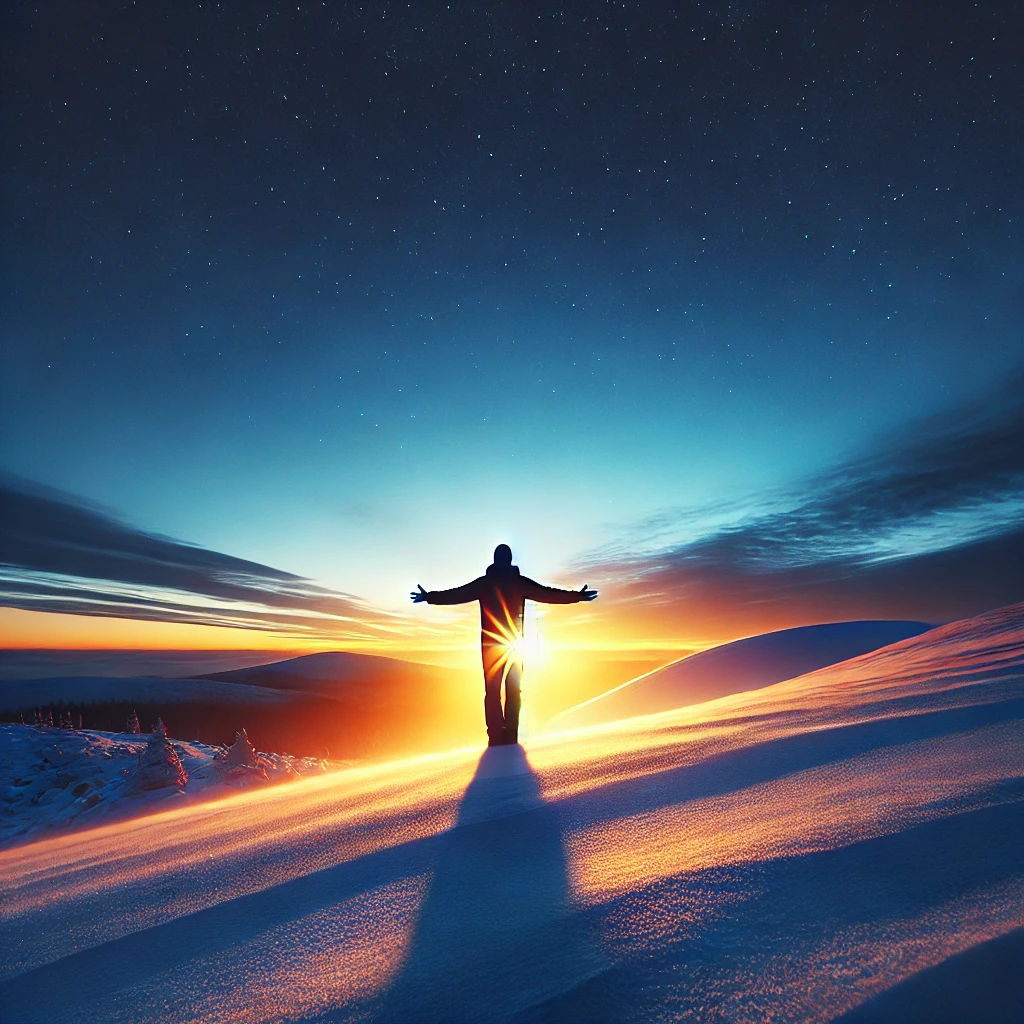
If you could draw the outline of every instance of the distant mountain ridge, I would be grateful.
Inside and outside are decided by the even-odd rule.
[[[414,676],[419,684],[432,683],[441,684],[452,676],[452,670],[396,658],[347,652],[323,652],[293,657],[278,661],[220,672],[203,674],[200,678],[285,690],[299,690],[328,694],[340,694],[356,683],[379,687],[392,686],[397,678],[405,680]]]
[[[52,709],[54,718],[71,709],[89,728],[121,730],[128,714],[136,709],[147,730],[159,715],[174,737],[228,743],[242,726],[262,748],[319,757],[328,749],[335,758],[361,758],[441,748],[471,741],[483,730],[474,673],[373,655],[325,652],[182,678],[68,675],[0,681],[0,720],[32,721],[36,708]]]
[[[293,655],[292,651],[240,650],[55,649],[15,649],[0,649],[0,680],[15,680],[67,678],[133,678],[148,677],[168,679],[200,676],[277,661]]]
[[[862,620],[797,627],[738,640],[683,658],[558,714],[547,724],[554,728],[574,728],[661,712],[747,690],[758,689],[863,655],[928,631],[934,625],[914,621]]]

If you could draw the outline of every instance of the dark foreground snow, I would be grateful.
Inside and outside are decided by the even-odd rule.
[[[1016,956],[1024,923],[1024,605],[934,631],[793,681],[646,718],[534,739],[528,747],[470,751],[331,773],[0,850],[1,1008],[4,1021],[758,1021],[899,1020],[927,1002],[933,1020],[958,1020],[966,999],[981,1020],[1024,1018],[1024,998]]]

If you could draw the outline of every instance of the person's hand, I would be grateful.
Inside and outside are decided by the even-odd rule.
[[[580,601],[592,601],[598,597],[598,591],[590,589],[585,584],[578,593],[580,594]]]
[[[427,601],[427,593],[421,585],[418,585],[418,590],[410,593],[410,597],[414,603],[418,603]]]

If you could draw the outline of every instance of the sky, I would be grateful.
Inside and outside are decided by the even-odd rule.
[[[46,3],[9,8],[3,38],[3,312],[0,384],[0,642],[8,646],[440,646],[471,635],[472,614],[410,607],[410,589],[452,587],[482,573],[496,542],[509,542],[524,573],[549,584],[601,589],[597,604],[544,617],[564,645],[677,650],[826,618],[951,619],[1024,598],[1024,270],[1021,235],[1024,121],[1023,16],[1016,3],[749,3],[544,4]]]

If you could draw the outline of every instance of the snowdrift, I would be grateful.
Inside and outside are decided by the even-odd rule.
[[[932,631],[797,679],[661,714],[534,738],[526,749],[468,750],[328,774],[0,851],[0,1003],[5,1021],[608,1021],[641,1020],[760,1021],[899,1020],[917,985],[950,985],[991,1019],[1020,1019],[1024,1003],[1015,956],[1024,907],[1024,604]],[[932,1020],[955,1019],[956,1001],[938,1000]]]
[[[678,660],[562,712],[551,721],[551,727],[566,728],[591,725],[655,713],[781,682],[864,654],[932,629],[925,623],[883,620],[830,623],[788,629],[739,640]]]

